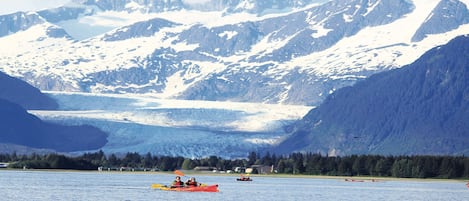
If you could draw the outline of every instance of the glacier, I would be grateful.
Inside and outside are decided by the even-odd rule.
[[[130,152],[136,152],[142,154],[150,153],[157,155],[180,156],[191,158],[198,158],[212,156],[218,156],[226,158],[246,158],[250,152],[260,152],[279,142],[289,135],[282,128],[299,119],[314,107],[308,106],[273,104],[207,101],[160,99],[148,94],[98,94],[71,92],[49,92],[45,92],[59,103],[59,110],[50,111],[40,110],[33,110],[27,111],[46,121],[55,122],[67,125],[73,125],[90,124],[108,133],[108,142],[101,150],[107,153],[124,154]],[[87,150],[84,152],[93,152],[98,150]]]

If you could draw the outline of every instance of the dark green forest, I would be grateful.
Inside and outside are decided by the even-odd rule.
[[[9,168],[54,169],[96,170],[100,167],[115,170],[127,170],[170,171],[179,169],[188,170],[193,169],[198,166],[208,167],[212,169],[221,171],[232,170],[236,167],[251,167],[252,165],[273,166],[276,173],[281,174],[315,175],[338,176],[367,176],[409,178],[469,179],[469,158],[464,156],[426,156],[422,155],[410,156],[355,155],[331,157],[313,153],[293,153],[289,155],[278,156],[268,153],[262,156],[252,151],[246,159],[225,159],[215,156],[199,159],[190,159],[181,157],[163,156],[155,156],[149,153],[142,155],[135,153],[130,153],[120,156],[114,154],[106,155],[102,150],[94,153],[86,153],[80,156],[67,156],[59,154],[32,154],[28,155],[6,154],[0,154],[0,161],[9,163]]]

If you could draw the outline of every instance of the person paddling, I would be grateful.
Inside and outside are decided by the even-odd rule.
[[[250,177],[249,176],[245,177],[242,173],[240,179],[242,181],[249,181],[250,179]]]
[[[171,188],[179,188],[184,187],[184,182],[181,181],[181,177],[180,176],[176,176],[176,177],[172,184],[171,183]]]
[[[191,177],[185,184],[190,187],[195,187],[199,186],[199,185],[195,178],[193,177]]]

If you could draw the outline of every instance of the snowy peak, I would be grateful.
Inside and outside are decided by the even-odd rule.
[[[419,28],[416,32],[412,39],[413,42],[417,42],[423,40],[427,35],[434,34],[439,34],[451,31],[458,28],[463,24],[469,23],[469,11],[466,4],[460,1],[456,0],[444,0],[439,2],[437,6],[433,10],[425,21]]]
[[[37,12],[38,14],[49,22],[52,23],[56,23],[62,21],[70,20],[79,18],[82,15],[92,15],[94,11],[92,8],[87,8],[83,6],[80,6],[76,7],[60,7],[51,9],[43,10]]]
[[[40,16],[36,13],[32,13],[16,12],[16,13],[5,15],[0,16],[0,37],[15,33],[19,31],[23,31],[28,29],[33,26],[39,24],[44,23],[44,19],[43,21]]]
[[[103,38],[104,41],[110,41],[123,40],[138,37],[148,37],[152,36],[163,28],[168,27],[173,27],[179,25],[177,24],[164,19],[157,18],[146,21],[138,22],[131,25],[120,28],[115,31],[112,32],[114,33],[106,34]]]
[[[172,11],[177,11],[185,9],[188,10],[195,10],[208,12],[213,11],[221,11],[227,14],[244,12],[262,15],[277,12],[284,12],[293,9],[297,9],[315,3],[322,3],[328,0],[286,0],[282,1],[276,0],[265,0],[261,1],[253,0],[202,0],[198,1],[190,0],[178,0],[174,1],[158,0],[149,1],[127,0],[88,0],[90,1],[76,0],[77,3],[85,4],[91,6],[96,6],[101,9],[107,11],[123,11],[130,12],[153,13],[158,13]]]
[[[355,35],[359,31],[366,27],[388,24],[410,12],[413,5],[401,0],[390,4],[391,1],[366,1],[357,0],[353,1],[331,1],[322,5],[289,15],[282,17],[269,19],[261,22],[261,26],[262,32],[269,36],[269,41],[284,41],[283,46],[258,60],[263,61],[272,60],[282,62],[288,61],[295,57],[308,55],[314,52],[322,51],[329,48],[343,38]]]

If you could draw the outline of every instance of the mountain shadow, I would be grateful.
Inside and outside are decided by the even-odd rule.
[[[19,105],[3,99],[0,99],[0,143],[23,145],[29,147],[35,148],[52,149],[61,152],[67,152],[98,149],[104,146],[107,142],[107,134],[97,128],[88,125],[74,126],[66,126],[45,122],[33,115],[29,113]]]
[[[36,110],[54,110],[58,108],[57,102],[53,99],[42,93],[36,88],[23,81],[0,72],[0,143],[6,144],[19,145],[34,148],[53,150],[63,152],[67,152],[98,149],[104,146],[107,142],[107,134],[99,129],[88,125],[72,126],[67,126],[45,122],[26,111],[27,109]]]
[[[56,101],[44,94],[38,89],[19,79],[10,76],[0,71],[0,98],[7,100],[20,105],[25,109],[36,110],[54,110],[58,108],[58,105]]]
[[[445,45],[433,48],[413,63],[398,69],[376,74],[350,87],[343,88],[330,95],[320,106],[312,110],[301,120],[291,127],[291,135],[276,147],[274,152],[285,153],[302,151],[324,153],[331,155],[372,154],[399,155],[403,154],[460,155],[469,153],[469,35],[456,37]]]

